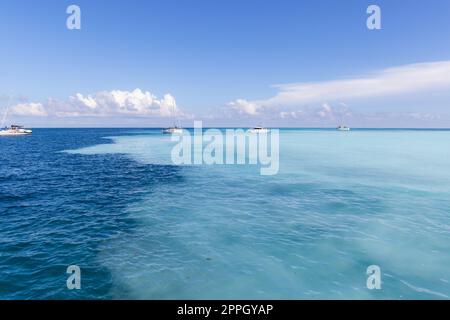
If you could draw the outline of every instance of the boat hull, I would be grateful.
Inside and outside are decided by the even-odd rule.
[[[264,134],[269,132],[269,130],[267,129],[249,129],[249,131],[248,129],[249,133],[256,134]]]
[[[162,132],[164,134],[183,134],[183,129],[179,128],[169,128],[167,129],[163,129]]]
[[[31,135],[33,131],[29,130],[18,131],[12,130],[3,130],[5,131],[0,131],[0,136],[20,136]]]
[[[22,136],[31,135],[31,133],[1,133],[0,131],[0,136]]]

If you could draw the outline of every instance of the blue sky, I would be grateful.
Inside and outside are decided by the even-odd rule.
[[[353,0],[291,1],[223,0],[163,1],[33,1],[17,0],[0,2],[0,37],[2,41],[0,53],[0,101],[4,107],[8,102],[7,96],[13,96],[9,118],[37,126],[151,126],[166,125],[176,116],[187,126],[194,119],[202,119],[210,125],[225,125],[258,124],[288,126],[333,126],[342,121],[354,126],[450,126],[450,87],[445,74],[424,83],[402,85],[393,93],[389,88],[400,77],[399,83],[417,72],[419,78],[446,69],[450,60],[450,2],[446,0],[403,0],[375,1]],[[333,82],[348,79],[381,81],[385,89],[355,97],[352,93],[327,95]],[[306,84],[317,83],[311,88],[319,97],[305,100],[304,95],[292,95],[291,100],[275,98],[287,88],[273,85],[296,83],[296,92]],[[371,4],[379,4],[382,14],[382,30],[368,30],[366,26],[366,8]],[[76,3],[81,9],[82,30],[67,30],[66,25],[66,7]],[[391,79],[387,81],[382,74],[405,65]],[[126,104],[127,112],[118,111],[119,104]],[[355,90],[365,91],[356,85]]]

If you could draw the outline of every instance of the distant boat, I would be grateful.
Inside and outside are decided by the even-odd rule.
[[[255,134],[264,133],[268,133],[269,130],[266,128],[258,126],[259,127],[256,127],[249,129],[249,132],[252,133],[257,133]]]
[[[32,134],[32,130],[28,129],[24,129],[24,127],[19,125],[11,125],[8,129],[8,127],[1,130],[0,131],[0,136],[17,136],[28,135]]]
[[[341,125],[336,129],[339,131],[350,131],[350,128],[346,126]]]
[[[181,134],[183,133],[183,129],[181,127],[177,126],[172,126],[174,127],[164,128],[162,131],[163,134]]]
[[[0,129],[0,136],[19,136],[28,135],[32,134],[32,130],[28,129],[25,129],[24,126],[18,125],[12,125],[9,127],[5,127],[2,129]],[[7,118],[8,113],[9,109],[9,101],[4,112],[0,128],[3,127]],[[11,96],[10,99],[11,101]]]
[[[171,111],[174,116],[174,122],[173,126],[166,128],[165,127],[162,131],[163,134],[183,134],[183,130],[181,126],[182,125],[178,125],[176,120],[175,105],[172,105],[172,107]]]

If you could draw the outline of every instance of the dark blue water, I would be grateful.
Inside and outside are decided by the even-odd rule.
[[[97,261],[99,246],[133,231],[135,223],[124,214],[124,208],[131,202],[139,200],[143,193],[148,194],[154,184],[170,183],[171,179],[177,179],[177,169],[170,166],[141,165],[119,154],[94,156],[70,155],[59,151],[98,144],[103,136],[118,135],[127,130],[89,129],[35,129],[32,136],[20,137],[2,137],[0,141],[0,299],[11,299],[110,298],[112,281],[110,272]],[[69,291],[66,286],[66,269],[70,264],[82,265],[82,291]]]

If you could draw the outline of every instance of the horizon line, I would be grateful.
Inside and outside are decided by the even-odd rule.
[[[351,130],[414,130],[450,130],[450,127],[350,127]],[[77,127],[45,127],[37,126],[35,127],[27,127],[33,129],[164,129],[169,127],[135,127],[137,126],[129,127],[121,127],[117,126],[111,127],[91,127],[87,126]],[[305,126],[295,127],[291,126],[287,127],[274,127],[268,126],[267,129],[337,129],[337,127],[315,127]],[[206,126],[201,129],[249,129],[254,128],[250,126]],[[193,127],[184,127],[181,129],[196,129]]]

